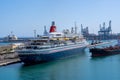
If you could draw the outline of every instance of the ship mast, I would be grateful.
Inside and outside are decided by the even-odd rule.
[[[75,34],[77,34],[77,29],[76,22],[74,23],[75,27]]]
[[[44,35],[47,36],[48,34],[46,27],[45,25],[44,27]]]
[[[36,38],[36,30],[34,30],[34,38]]]

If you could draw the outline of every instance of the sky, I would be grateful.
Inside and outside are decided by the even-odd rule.
[[[71,29],[71,27],[75,27],[74,26],[75,21],[78,28],[78,33],[80,30],[80,26],[82,23],[83,27],[89,26],[89,32],[97,34],[97,33],[99,29],[99,24],[103,24],[104,21],[106,23],[106,27],[108,27],[109,20],[113,21],[112,22],[112,32],[115,33],[120,33],[120,0],[0,0],[0,37],[4,37],[8,35],[12,32],[17,36],[20,37],[30,37],[34,36],[34,30],[38,31],[37,32],[37,34],[43,34],[44,28],[46,25],[48,32],[52,21],[55,21],[57,28],[58,33],[64,29]]]

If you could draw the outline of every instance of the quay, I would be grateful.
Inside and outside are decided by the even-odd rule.
[[[20,62],[20,59],[19,58],[16,58],[12,59],[7,59],[0,61],[0,66],[5,66],[6,65],[15,63]]]
[[[19,62],[20,62],[20,60],[17,53],[14,52],[14,49],[18,47],[17,46],[12,44],[8,45],[0,46],[0,66],[2,66],[14,63]]]

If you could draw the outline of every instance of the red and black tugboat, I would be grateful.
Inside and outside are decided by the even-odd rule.
[[[120,54],[120,40],[119,38],[117,45],[113,46],[111,46],[104,48],[91,48],[90,50],[91,54],[92,52],[91,57],[96,57],[105,56],[117,54]]]

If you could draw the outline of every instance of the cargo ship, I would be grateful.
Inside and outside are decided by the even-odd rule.
[[[56,29],[55,22],[52,22],[52,27],[51,25],[50,30],[48,34],[45,27],[44,35],[38,38],[36,38],[32,40],[28,43],[26,43],[24,47],[17,50],[16,51],[18,54],[22,62],[24,62],[26,64],[33,64],[38,63],[51,61],[63,58],[72,56],[78,54],[79,54],[84,51],[85,48],[87,47],[88,43],[84,37],[78,33],[77,33],[75,29],[78,29],[76,28],[71,28],[71,33],[68,29],[63,31],[64,32],[57,32]]]
[[[91,55],[91,57],[98,57],[107,56],[111,55],[120,54],[120,39],[118,39],[118,43],[116,45],[102,48],[97,48],[95,47],[90,49]]]
[[[9,34],[9,35],[5,37],[0,39],[0,43],[22,43],[27,42],[32,38],[19,38],[16,36],[11,32],[11,34]]]

